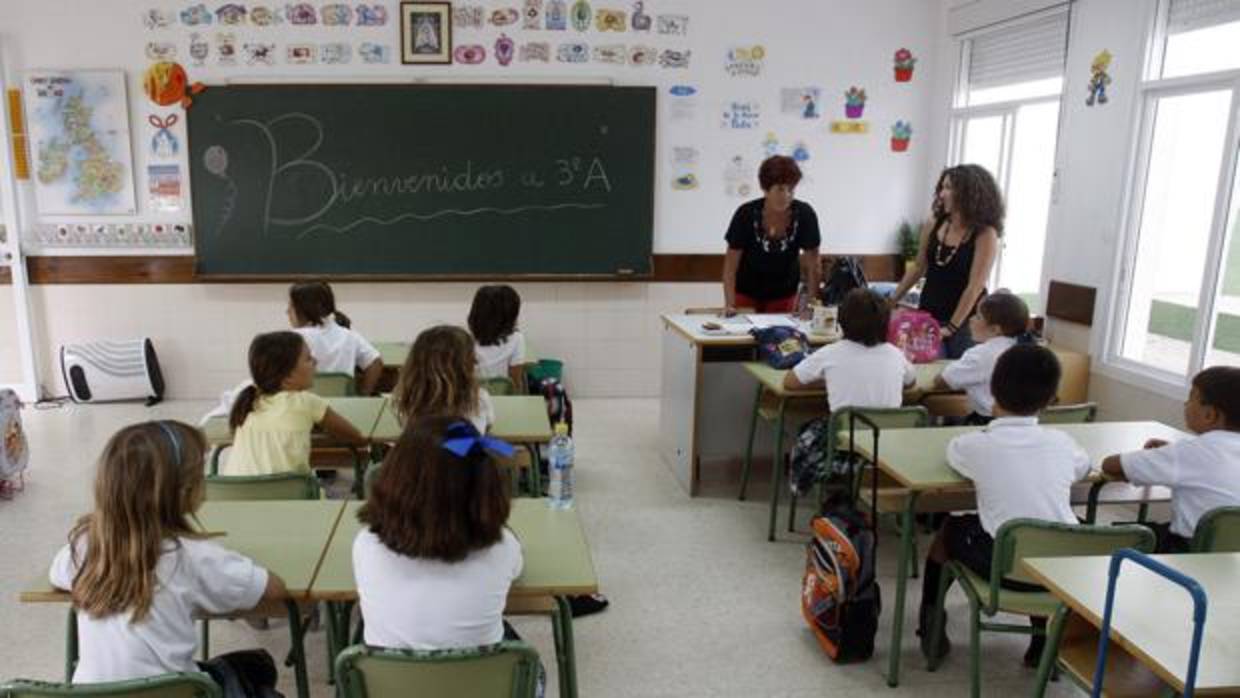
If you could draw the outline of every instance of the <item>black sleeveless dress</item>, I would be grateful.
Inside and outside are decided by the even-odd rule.
[[[919,308],[930,313],[942,326],[949,322],[968,284],[976,247],[977,229],[971,232],[958,248],[944,245],[939,239],[939,232],[947,219],[937,225],[931,234],[927,249],[927,269],[923,289],[920,297]],[[946,260],[944,264],[939,264],[938,259]],[[962,328],[967,327],[966,323],[961,321]],[[985,290],[978,298],[986,296]]]

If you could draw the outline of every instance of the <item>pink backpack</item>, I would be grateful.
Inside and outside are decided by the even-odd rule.
[[[907,358],[914,363],[929,363],[938,359],[942,342],[939,324],[928,312],[900,307],[892,313],[889,324],[887,338],[890,343],[901,349]]]

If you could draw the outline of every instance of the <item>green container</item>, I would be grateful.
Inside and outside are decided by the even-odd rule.
[[[543,380],[547,378],[552,378],[562,382],[563,372],[563,361],[552,359],[541,359],[535,364],[530,366],[527,370],[527,375],[530,382],[534,382]]]

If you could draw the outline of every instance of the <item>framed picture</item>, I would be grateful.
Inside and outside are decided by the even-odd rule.
[[[451,2],[402,2],[400,6],[400,18],[402,54],[402,64],[448,64],[452,62],[452,53]]]

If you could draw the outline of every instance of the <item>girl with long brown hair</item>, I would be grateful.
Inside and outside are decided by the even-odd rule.
[[[80,519],[69,534],[69,542],[55,557],[48,577],[54,586],[71,591],[77,610],[80,659],[72,680],[78,684],[141,678],[169,672],[199,671],[193,659],[197,636],[192,612],[223,614],[253,609],[263,599],[281,599],[287,596],[283,581],[254,562],[211,541],[194,525],[194,513],[203,501],[203,457],[207,446],[200,431],[179,421],[137,423],[119,430],[108,442],[99,461],[94,488],[94,510]],[[260,684],[274,686],[274,664],[261,676],[250,676]],[[230,654],[202,667],[214,675]],[[235,667],[253,663],[235,662]]]
[[[476,372],[477,362],[473,338],[463,328],[447,325],[440,325],[425,330],[416,338],[403,367],[391,400],[398,416],[404,423],[425,416],[454,416],[467,418],[479,432],[485,433],[494,421],[494,411],[488,394],[480,388]]]
[[[325,399],[310,392],[315,374],[315,360],[302,336],[293,331],[279,331],[257,335],[250,345],[248,359],[252,382],[237,395],[230,414],[229,423],[234,432],[233,448],[220,469],[223,475],[254,475],[309,471],[312,429],[318,425],[338,442],[362,447],[368,441],[351,423],[330,409]]]
[[[355,368],[360,374],[357,383],[357,394],[372,395],[382,375],[383,366],[380,354],[362,335],[352,329],[350,319],[337,309],[334,294],[330,286],[324,281],[295,282],[289,289],[289,301],[287,313],[290,324],[307,342],[320,372],[354,374]]]

